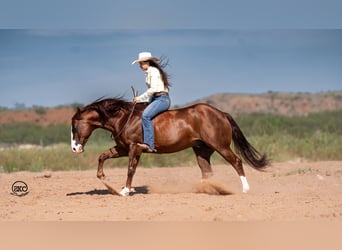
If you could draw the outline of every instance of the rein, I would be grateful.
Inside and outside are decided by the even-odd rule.
[[[136,103],[134,103],[130,114],[124,125],[117,135],[114,136],[113,132],[111,136],[112,138],[113,139],[114,139],[121,135],[123,131],[124,131],[132,116],[135,108]]]
[[[136,104],[136,102],[134,102],[133,105],[131,112],[129,116],[124,125],[117,135],[114,136],[113,132],[111,135],[111,137],[113,140],[121,135],[125,129],[131,118],[133,114]],[[133,96],[136,97],[138,94],[138,92],[134,90],[134,88],[132,85],[131,88],[133,92]]]

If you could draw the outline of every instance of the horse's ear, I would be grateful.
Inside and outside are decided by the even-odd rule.
[[[73,120],[75,118],[76,120],[78,116],[79,118],[81,111],[82,110],[78,107],[75,107],[74,109],[75,111],[75,115],[74,113]]]
[[[75,114],[76,112],[77,114],[80,113],[80,107],[74,107]]]

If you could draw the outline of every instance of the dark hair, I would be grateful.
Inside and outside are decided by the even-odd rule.
[[[161,57],[158,63],[152,60],[148,60],[150,66],[154,67],[158,69],[161,75],[162,79],[164,83],[164,86],[167,88],[171,87],[172,85],[169,81],[170,75],[165,72],[164,69],[165,67],[169,65],[169,59],[168,61],[167,57]]]

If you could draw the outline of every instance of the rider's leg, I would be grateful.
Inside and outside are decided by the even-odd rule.
[[[168,95],[164,95],[157,97],[153,98],[152,102],[150,103],[144,111],[142,115],[143,140],[145,144],[146,144],[152,149],[154,149],[154,128],[152,119],[157,115],[162,112],[167,110],[170,106],[170,100]]]

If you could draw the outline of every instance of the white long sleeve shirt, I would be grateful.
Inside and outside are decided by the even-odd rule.
[[[146,91],[138,97],[138,102],[150,102],[154,94],[155,93],[163,91],[164,92],[168,92],[168,88],[164,86],[164,83],[161,77],[161,75],[158,69],[154,67],[150,66],[149,67],[145,72],[146,78],[147,91]]]

